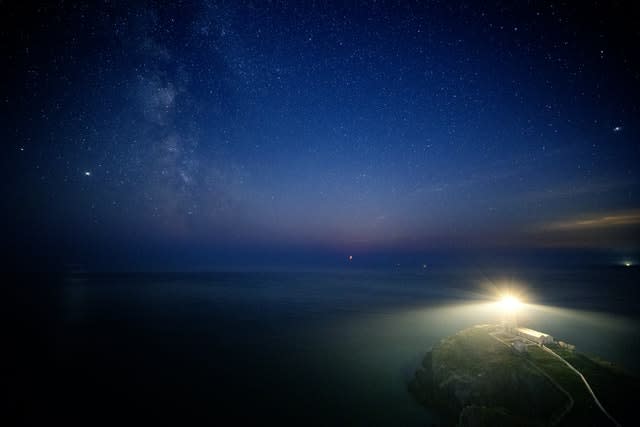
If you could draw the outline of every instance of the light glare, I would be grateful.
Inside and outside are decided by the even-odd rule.
[[[516,297],[509,295],[504,295],[499,302],[501,308],[507,311],[515,311],[521,304],[521,303]]]

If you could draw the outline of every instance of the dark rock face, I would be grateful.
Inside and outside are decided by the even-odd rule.
[[[459,427],[482,427],[486,426],[499,427],[522,426],[531,426],[536,425],[528,423],[528,421],[511,415],[503,408],[490,408],[472,405],[464,408],[460,413],[458,424]]]

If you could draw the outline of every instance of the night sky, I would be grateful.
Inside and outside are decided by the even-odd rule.
[[[3,150],[3,252],[20,268],[158,268],[183,269],[325,260],[359,260],[375,253],[415,254],[462,250],[585,249],[636,257],[640,246],[640,16],[634,2],[497,2],[492,5],[470,2],[365,2],[346,7],[340,2],[101,2],[1,3],[1,134]]]

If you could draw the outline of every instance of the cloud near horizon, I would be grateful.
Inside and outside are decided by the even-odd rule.
[[[629,226],[640,225],[640,210],[627,211],[596,215],[584,216],[567,220],[554,222],[545,225],[541,228],[547,230],[568,231],[575,230],[601,229],[615,227],[625,227]]]

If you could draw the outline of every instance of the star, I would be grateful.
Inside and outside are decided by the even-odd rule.
[[[616,126],[613,128],[613,132],[617,133],[621,131],[622,131],[623,127],[622,129],[622,126]]]
[[[86,176],[91,176],[91,172],[89,171],[85,171],[84,174]]]

